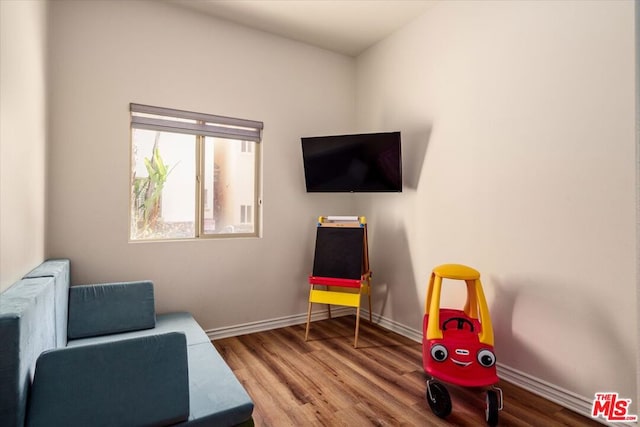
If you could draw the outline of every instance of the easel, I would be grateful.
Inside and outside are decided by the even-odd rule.
[[[368,294],[369,310],[369,321],[372,322],[371,297],[371,272],[369,268],[369,263],[367,233],[367,226],[365,217],[321,216],[318,220],[313,273],[309,276],[310,292],[305,337],[306,342],[308,338],[311,314],[313,303],[327,304],[329,318],[331,318],[331,305],[347,306],[356,308],[356,319],[354,347],[357,347],[359,328],[361,295]]]

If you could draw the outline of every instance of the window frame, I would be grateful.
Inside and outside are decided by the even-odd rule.
[[[129,242],[154,242],[240,238],[261,238],[262,196],[261,154],[263,122],[241,119],[140,104],[130,103],[130,134],[129,155],[130,159],[129,184]],[[134,142],[133,133],[134,129],[142,129],[182,134],[195,135],[195,224],[193,237],[161,237],[134,239],[132,235],[133,207],[133,152]],[[252,218],[253,232],[233,232],[205,233],[205,217],[204,212],[205,196],[205,141],[207,137],[220,138],[237,141],[240,146],[240,154],[250,154],[254,155],[253,200]],[[242,151],[247,141],[253,141],[253,151],[249,153]],[[168,117],[167,119],[151,117],[147,115]]]

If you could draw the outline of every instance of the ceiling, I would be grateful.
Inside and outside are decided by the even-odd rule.
[[[167,0],[173,4],[260,30],[275,34],[350,56],[356,56],[374,44],[383,39],[421,14],[438,0]]]

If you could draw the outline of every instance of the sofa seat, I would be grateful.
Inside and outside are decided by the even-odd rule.
[[[187,347],[188,356],[190,403],[190,413],[187,422],[178,425],[185,426],[253,426],[252,414],[254,405],[244,389],[231,370],[215,348],[209,343],[193,344]]]
[[[111,335],[74,339],[68,341],[67,347],[77,347],[111,342],[115,340],[122,340],[174,332],[185,333],[187,344],[187,348],[190,406],[189,419],[185,422],[176,425],[185,426],[235,426],[251,419],[253,404],[246,392],[224,360],[219,354],[204,331],[189,312],[176,312],[156,315],[156,324],[154,328],[127,332]]]

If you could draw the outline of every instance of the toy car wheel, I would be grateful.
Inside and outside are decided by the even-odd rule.
[[[498,422],[499,404],[497,392],[493,390],[489,390],[486,396],[486,400],[485,417],[486,421],[489,426],[497,426]]]
[[[441,418],[446,418],[452,412],[452,405],[450,396],[445,386],[437,382],[429,382],[427,388],[426,399],[431,409],[435,415]]]

